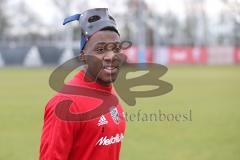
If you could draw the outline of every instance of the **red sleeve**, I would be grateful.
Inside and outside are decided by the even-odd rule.
[[[58,118],[55,113],[55,108],[57,104],[61,101],[66,100],[66,98],[60,97],[55,97],[51,100],[50,100],[45,109],[44,120],[43,130],[42,132],[40,150],[40,155],[39,159],[42,160],[68,160],[68,157],[72,146],[74,135],[74,124],[75,123],[71,122],[64,121]],[[74,105],[74,103],[71,104]]]

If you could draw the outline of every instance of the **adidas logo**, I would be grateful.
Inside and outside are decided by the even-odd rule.
[[[107,124],[108,122],[105,117],[106,116],[102,115],[99,120],[98,122],[98,126],[101,126]]]

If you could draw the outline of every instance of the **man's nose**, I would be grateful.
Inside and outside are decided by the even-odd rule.
[[[115,59],[116,57],[116,53],[112,52],[114,51],[109,51],[107,52],[106,52],[104,56],[104,60],[109,61],[111,61]]]

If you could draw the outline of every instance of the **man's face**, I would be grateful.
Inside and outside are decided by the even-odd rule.
[[[120,68],[120,67],[125,60],[126,59],[124,55],[118,47],[120,42],[120,38],[118,34],[116,32],[112,31],[104,30],[106,31],[99,31],[92,35],[90,39],[87,43],[84,50],[83,56],[85,57],[86,63],[88,67],[87,70],[87,74],[89,75],[100,83],[104,85],[107,85],[115,81],[119,72]]]

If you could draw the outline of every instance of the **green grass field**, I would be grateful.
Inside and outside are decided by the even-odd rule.
[[[140,108],[141,112],[150,113],[160,110],[165,113],[187,113],[191,108],[192,114],[192,121],[184,121],[132,122],[128,121],[126,133],[122,148],[121,155],[121,160],[215,160],[240,160],[240,66],[220,66],[216,67],[210,66],[171,66],[165,75],[161,78],[173,84],[174,88],[171,92],[163,96],[148,98],[139,98],[135,107],[130,107],[123,103],[127,113],[137,113]],[[44,106],[47,101],[54,93],[48,85],[48,77],[53,69],[40,69],[0,68],[0,160],[37,160],[39,147],[40,135],[42,127]]]

